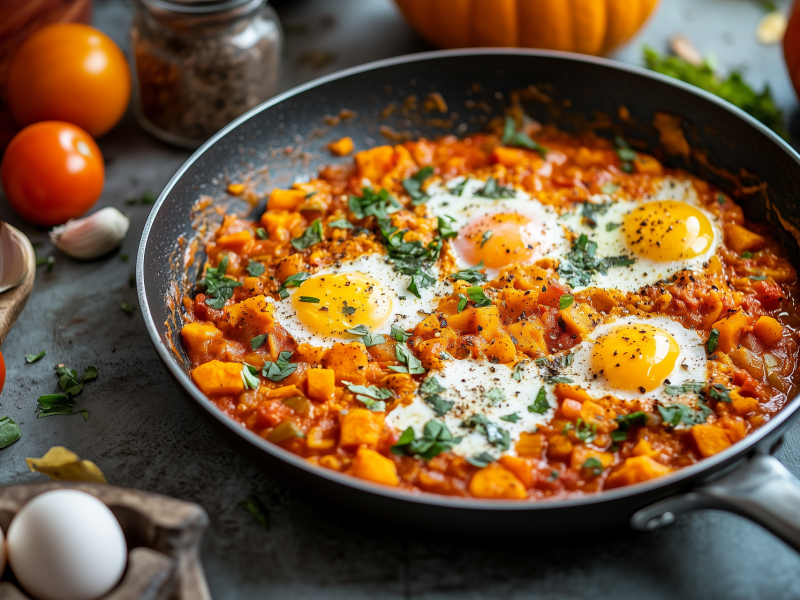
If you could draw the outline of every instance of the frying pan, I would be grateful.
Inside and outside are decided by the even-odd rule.
[[[666,476],[647,482],[579,498],[539,502],[489,501],[404,492],[310,465],[304,459],[268,442],[227,417],[193,385],[188,374],[189,361],[178,343],[181,318],[170,299],[196,277],[203,256],[190,262],[187,241],[198,237],[196,202],[206,196],[226,205],[228,212],[248,213],[254,208],[225,196],[226,181],[241,181],[266,163],[270,177],[264,189],[288,185],[297,177],[313,176],[320,165],[337,161],[323,150],[328,141],[351,135],[358,150],[387,142],[383,135],[435,138],[448,133],[463,135],[482,130],[488,118],[502,113],[515,89],[528,115],[570,131],[588,127],[607,137],[619,133],[637,147],[656,151],[669,166],[686,168],[732,194],[744,187],[737,197],[750,219],[771,224],[772,231],[799,265],[797,242],[788,230],[800,231],[800,213],[793,199],[800,197],[800,156],[778,136],[740,110],[710,94],[658,74],[604,60],[556,52],[498,49],[481,49],[423,53],[376,62],[324,77],[285,93],[251,110],[215,135],[186,162],[162,192],[146,224],[138,251],[137,272],[138,292],[145,322],[156,349],[188,400],[221,436],[278,478],[326,503],[357,511],[359,515],[402,528],[410,527],[443,534],[498,537],[571,535],[612,528],[654,529],[673,522],[679,513],[702,508],[729,510],[758,522],[795,548],[800,550],[800,483],[771,454],[797,416],[800,397],[795,397],[765,425],[725,451]],[[673,156],[660,150],[660,137],[652,124],[658,112],[675,117],[693,151]],[[424,99],[434,91],[448,104],[445,112],[424,112]],[[258,216],[263,205],[252,210]]]

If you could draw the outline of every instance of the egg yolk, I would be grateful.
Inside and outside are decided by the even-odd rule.
[[[623,224],[628,245],[634,252],[643,257],[662,262],[694,258],[704,253],[710,248],[714,238],[714,232],[711,222],[703,212],[694,206],[674,200],[648,202],[636,208],[624,217]]]
[[[525,262],[531,259],[538,244],[534,239],[536,224],[528,217],[513,213],[499,213],[488,215],[483,215],[473,220],[461,229],[454,242],[456,250],[464,259],[472,264],[478,264],[481,260],[486,267],[497,269],[516,262]]]
[[[614,388],[627,391],[649,392],[663,384],[676,368],[680,353],[679,345],[672,335],[661,329],[650,325],[641,324],[637,325],[624,325],[616,328],[597,339],[592,352],[592,367],[595,372],[605,377]]]
[[[351,272],[336,274],[321,274],[304,281],[290,298],[299,321],[317,334],[345,338],[354,336],[345,331],[359,325],[365,325],[372,330],[379,328],[390,316],[392,309],[392,298],[373,277],[360,272]]]

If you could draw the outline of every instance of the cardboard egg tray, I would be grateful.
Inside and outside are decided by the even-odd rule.
[[[108,506],[121,525],[128,547],[128,562],[122,579],[115,589],[103,596],[103,600],[211,600],[199,557],[199,548],[203,533],[209,523],[207,515],[201,506],[153,493],[101,484],[48,482],[44,483],[0,486],[0,527],[6,533],[12,519],[24,504],[37,495],[51,490],[68,488],[84,491],[96,497]],[[31,600],[28,596],[12,582],[0,582],[0,600]],[[42,575],[46,576],[45,566]]]

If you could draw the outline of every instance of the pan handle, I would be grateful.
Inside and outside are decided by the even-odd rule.
[[[638,511],[631,518],[632,528],[642,531],[650,531],[674,522],[677,515],[699,509],[715,509],[728,511],[745,517],[763,526],[796,550],[800,552],[800,480],[787,470],[785,466],[771,455],[759,454],[745,462],[729,473],[707,484],[698,487],[689,492],[668,498]]]

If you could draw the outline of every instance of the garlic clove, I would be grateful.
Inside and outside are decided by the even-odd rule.
[[[124,239],[130,225],[130,220],[117,209],[112,207],[106,207],[84,218],[70,220],[66,224],[55,227],[49,234],[51,241],[63,252],[69,256],[80,259],[90,259],[104,255],[119,246]]]
[[[4,292],[17,286],[22,282],[31,270],[35,269],[35,252],[28,238],[18,230],[4,222],[0,222],[0,293]]]

